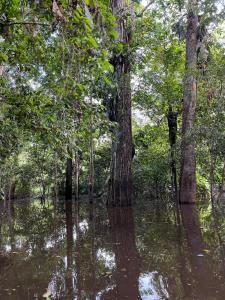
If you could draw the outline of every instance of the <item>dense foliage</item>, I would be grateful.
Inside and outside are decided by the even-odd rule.
[[[181,130],[185,69],[186,4],[181,1],[156,1],[145,10],[145,3],[127,1],[127,6],[121,14],[121,18],[127,18],[132,29],[132,41],[129,47],[118,40],[117,21],[110,7],[110,0],[62,1],[41,0],[35,1],[3,0],[0,4],[0,166],[1,174],[0,183],[2,198],[7,198],[14,188],[17,197],[24,197],[33,194],[45,195],[64,191],[65,184],[66,162],[69,156],[74,165],[73,179],[75,183],[77,176],[81,192],[87,192],[88,181],[94,180],[94,193],[99,194],[105,192],[110,169],[110,157],[111,139],[117,125],[108,118],[110,113],[110,99],[118,88],[112,61],[112,56],[124,54],[129,57],[131,64],[131,76],[133,119],[133,140],[135,151],[133,162],[133,174],[135,190],[144,194],[160,197],[164,193],[172,192],[171,171],[171,150],[169,138],[168,115],[170,109],[177,114],[177,136],[175,148],[176,164],[179,178],[180,162]],[[192,135],[196,146],[198,191],[201,196],[211,193],[213,197],[224,186],[225,168],[225,95],[224,91],[225,67],[223,8],[215,1],[199,1],[200,24],[205,31],[204,44],[200,50],[197,79],[197,109],[195,127]],[[135,19],[130,17],[131,5],[134,12]]]

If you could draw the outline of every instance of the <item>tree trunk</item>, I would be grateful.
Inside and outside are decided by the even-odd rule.
[[[224,161],[222,172],[221,186],[222,192],[224,190],[225,178],[225,163]]]
[[[16,190],[16,181],[14,180],[12,180],[10,184],[10,186],[8,196],[9,201],[14,200],[16,196],[15,194]]]
[[[130,65],[128,48],[120,53],[115,53],[111,61],[111,62],[114,67],[115,78],[117,86],[117,90],[115,92],[113,105],[116,125],[112,145],[112,152],[111,177],[109,183],[109,191],[108,204],[118,206],[126,206],[131,204],[132,180],[132,172],[131,168],[132,160],[132,140],[131,117],[131,97],[130,74]],[[131,33],[128,28],[128,16],[126,15],[128,7],[126,5],[128,1],[122,0],[112,0],[111,3],[113,14],[117,19],[118,42],[123,44],[124,49],[129,47],[131,39]]]
[[[192,136],[193,132],[194,120],[196,108],[197,96],[197,53],[196,49],[197,45],[198,16],[197,11],[197,0],[189,0],[188,5],[188,22],[187,26],[186,47],[186,73],[184,85],[184,95],[182,129],[182,138],[181,161],[181,170],[180,193],[180,203],[194,203],[196,200],[196,172],[195,149],[194,141]]]
[[[67,200],[72,199],[72,168],[73,170],[72,165],[72,156],[71,151],[68,146],[67,152],[68,150],[68,154],[66,168],[66,186],[65,195]]]
[[[210,156],[210,193],[212,208],[214,208],[215,200],[215,187],[214,180],[215,182],[214,173],[214,168],[215,162],[213,153],[211,151]]]
[[[75,179],[75,200],[77,200],[78,202],[79,196],[79,187],[80,171],[80,157],[79,150],[76,151],[75,162],[75,173],[74,171]]]
[[[91,203],[93,202],[93,198],[94,180],[94,151],[93,134],[93,118],[92,113],[91,111],[90,124],[90,148],[89,165],[89,171],[88,182],[88,186],[89,202]],[[91,99],[91,108],[92,106],[92,97]]]
[[[170,152],[170,161],[171,173],[172,189],[173,197],[176,202],[177,199],[177,179],[176,160],[176,145],[177,125],[177,113],[175,112],[173,112],[171,105],[169,108],[168,116],[167,114],[169,132]]]
[[[93,145],[93,141],[91,141],[91,146],[90,144],[91,149],[90,150],[89,167],[89,173],[88,184],[88,188],[89,200],[91,204],[93,201],[93,197],[94,181],[94,160]]]

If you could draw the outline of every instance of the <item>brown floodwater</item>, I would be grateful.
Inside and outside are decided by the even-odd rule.
[[[74,201],[64,205],[63,201],[57,203],[52,200],[41,205],[40,201],[15,201],[6,209],[1,208],[0,229],[0,300],[71,299],[103,300],[112,299],[126,300],[139,299],[148,300],[171,299],[195,299],[200,300],[225,299],[225,213],[222,209],[212,212],[209,204],[196,207],[195,205],[184,205],[178,215],[174,204],[165,202],[155,202],[150,199],[144,201],[138,200],[136,205],[132,208],[106,208],[104,204],[96,200],[94,204],[89,205],[87,200],[81,199],[79,203]]]

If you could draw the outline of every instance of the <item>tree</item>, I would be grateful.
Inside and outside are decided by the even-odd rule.
[[[181,166],[180,194],[180,199],[179,199],[181,203],[191,203],[196,201],[196,172],[195,149],[195,145],[193,137],[193,130],[196,107],[197,97],[197,43],[198,19],[198,0],[189,0],[188,5],[187,25],[186,46],[186,70],[184,86],[183,114],[182,117],[182,133]]]
[[[117,50],[115,48],[111,62],[114,68],[114,74],[116,82],[116,89],[113,100],[114,120],[116,122],[113,139],[111,165],[111,176],[109,184],[109,191],[108,204],[118,206],[126,206],[131,204],[132,182],[132,172],[131,168],[132,160],[132,139],[131,116],[131,97],[130,74],[130,47],[132,32],[132,27],[130,23],[131,21],[128,15],[132,6],[131,2],[129,7],[126,0],[113,0],[111,3],[113,15],[116,17],[118,38],[117,36]]]

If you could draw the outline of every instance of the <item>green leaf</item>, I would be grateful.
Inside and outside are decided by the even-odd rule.
[[[95,48],[98,48],[98,45],[94,38],[90,35],[88,37],[88,41],[91,46]]]
[[[7,62],[8,61],[8,57],[5,53],[1,52],[0,53],[0,62]]]
[[[109,69],[113,66],[106,60],[100,60],[100,64],[104,72],[105,71],[109,71]]]

